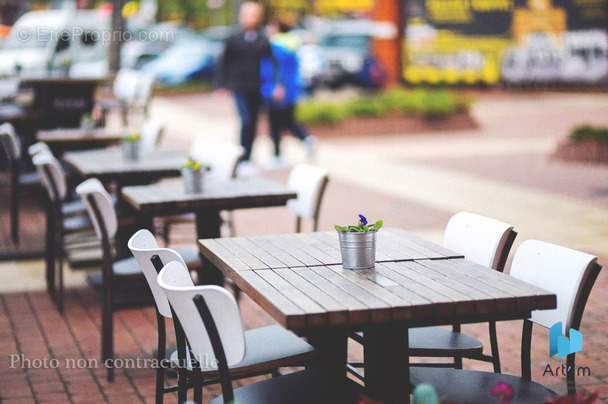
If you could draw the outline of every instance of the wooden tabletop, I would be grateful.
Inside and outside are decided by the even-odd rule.
[[[298,233],[200,240],[200,251],[217,267],[237,271],[305,267],[341,264],[341,256],[337,232],[332,230],[327,232]],[[377,235],[376,262],[407,261],[429,259],[463,258],[462,254],[457,253],[398,228],[383,228]]]
[[[247,294],[287,329],[300,330],[337,326],[363,330],[374,324],[404,322],[411,326],[431,324],[450,324],[454,322],[472,322],[490,319],[503,319],[525,318],[532,310],[556,308],[556,296],[551,293],[491,269],[483,267],[461,258],[417,258],[408,260],[377,263],[374,269],[362,270],[343,269],[341,265],[312,265],[287,267],[277,264],[290,259],[285,254],[299,255],[303,248],[288,248],[269,242],[260,248],[260,237],[244,237],[221,240],[200,240],[201,253],[215,264]],[[264,268],[254,260],[262,261],[272,256],[277,260]],[[328,262],[335,261],[335,256],[327,254]],[[243,263],[252,264],[254,269],[246,269]],[[396,231],[388,229],[387,240]],[[413,241],[412,250],[420,244]],[[318,244],[309,251],[319,250]],[[326,251],[336,251],[331,245]],[[383,250],[379,241],[379,251]]]
[[[187,160],[187,155],[183,152],[168,148],[161,147],[140,153],[140,158],[136,160],[124,159],[121,147],[110,147],[110,148],[82,151],[68,152],[63,156],[63,160],[85,178],[95,177],[101,180],[113,180],[132,179],[137,177],[150,179],[169,176],[179,176],[180,168]]]
[[[174,214],[191,212],[201,209],[237,209],[258,207],[279,206],[285,205],[288,200],[298,197],[296,192],[277,182],[263,178],[255,177],[218,182],[210,180],[205,181],[202,193],[186,194],[181,180],[169,181],[148,185],[123,187],[122,192],[123,198],[136,209],[154,215]]]
[[[51,85],[57,84],[66,85],[64,84],[73,85],[95,85],[112,82],[115,76],[111,75],[107,75],[99,77],[73,77],[63,74],[54,75],[50,74],[51,75],[29,76],[20,77],[20,86],[28,86]]]
[[[104,128],[98,128],[90,130],[86,130],[81,128],[57,128],[59,129],[45,130],[39,130],[36,136],[37,140],[49,143],[56,143],[60,144],[73,143],[83,143],[114,142],[118,142],[128,135],[127,131],[123,130],[108,130]]]

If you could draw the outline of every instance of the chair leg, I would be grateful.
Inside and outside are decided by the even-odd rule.
[[[46,224],[45,256],[46,266],[46,273],[47,291],[52,299],[55,300],[55,240],[56,242],[54,212],[50,203],[47,205]]]
[[[567,369],[570,369],[567,373],[567,387],[568,395],[573,395],[576,393],[575,378],[575,352],[567,356]]]
[[[491,347],[492,357],[492,361],[495,373],[501,373],[501,368],[499,351],[497,338],[496,323],[495,321],[489,321],[489,332]]]
[[[455,356],[454,359],[454,368],[457,369],[463,369],[463,363],[462,356],[458,357]],[[453,332],[461,332],[461,325],[459,324],[453,324]]]
[[[533,323],[529,320],[525,318],[522,330],[521,355],[521,369],[522,379],[527,381],[531,381],[531,341],[532,329]]]
[[[19,245],[19,173],[18,166],[19,162],[15,161],[12,163],[13,167],[11,173],[12,178],[11,181],[11,199],[10,203],[11,217],[11,234],[12,240],[15,245]]]
[[[163,404],[164,394],[164,381],[165,365],[164,367],[166,351],[166,328],[164,316],[162,316],[156,309],[158,339],[157,348],[157,360],[158,366],[156,370],[156,383],[155,404]]]

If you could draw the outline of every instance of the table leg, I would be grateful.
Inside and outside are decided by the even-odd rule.
[[[407,326],[400,324],[374,326],[365,332],[364,355],[365,385],[366,389],[372,397],[382,398],[386,404],[393,403],[409,403],[410,392],[409,373],[409,349],[408,330]]]
[[[196,212],[196,217],[197,239],[217,238],[221,237],[221,229],[222,219],[219,210],[213,209],[203,209]],[[201,254],[202,268],[198,273],[198,284],[209,284],[224,285],[224,276],[221,271]]]
[[[314,364],[323,368],[326,370],[327,381],[324,393],[328,395],[335,394],[335,399],[333,402],[340,402],[344,399],[343,395],[346,388],[347,337],[345,331],[338,329],[334,330],[330,329],[324,329],[308,333],[308,342],[316,348],[317,352],[316,360]]]

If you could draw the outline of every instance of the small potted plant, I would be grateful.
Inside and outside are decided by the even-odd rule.
[[[366,218],[360,214],[358,225],[340,226],[335,224],[334,226],[338,233],[342,260],[342,266],[346,269],[362,269],[373,268],[375,264],[376,238],[377,232],[383,225],[383,221],[379,220],[373,224],[369,224]]]
[[[209,168],[196,161],[191,158],[189,158],[186,164],[185,164],[180,168],[181,174],[183,180],[185,193],[189,194],[194,193],[199,193],[203,192],[204,176],[204,172]]]
[[[82,129],[86,132],[90,132],[93,130],[94,126],[94,122],[93,117],[91,113],[86,113],[82,116],[81,121],[81,129]]]
[[[139,157],[139,142],[140,136],[138,132],[135,132],[130,135],[123,138],[122,145],[123,157],[128,160],[137,160]]]

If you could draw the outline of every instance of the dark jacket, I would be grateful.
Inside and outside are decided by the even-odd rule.
[[[259,91],[261,86],[260,69],[261,60],[265,57],[272,57],[271,47],[268,39],[261,29],[257,30],[252,38],[246,39],[245,31],[240,29],[225,40],[225,47],[219,63],[216,79],[216,85],[220,88],[225,88],[238,91]]]

